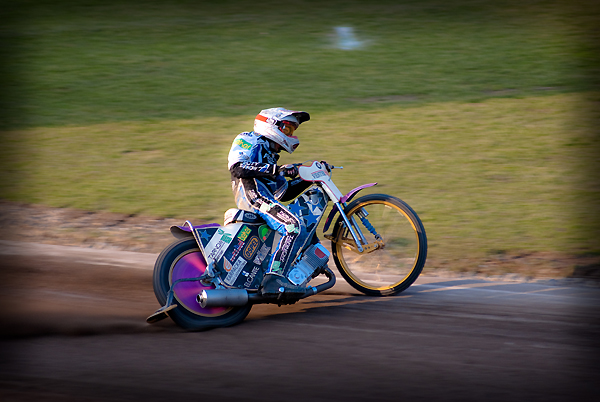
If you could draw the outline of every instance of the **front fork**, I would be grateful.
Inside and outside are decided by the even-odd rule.
[[[344,210],[346,206],[345,203],[338,202],[334,204],[339,211],[345,226],[350,233],[354,241],[353,245],[349,243],[347,244],[356,252],[360,254],[372,252],[385,246],[382,238],[368,220],[368,212],[362,208],[356,213],[367,230],[375,237],[376,241],[370,244],[360,229],[353,214],[349,219]],[[335,241],[339,241],[341,237],[342,232],[339,232],[340,234],[337,239],[330,239]]]

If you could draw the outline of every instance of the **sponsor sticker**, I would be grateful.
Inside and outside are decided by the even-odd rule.
[[[286,236],[288,237],[285,237],[283,242],[280,246],[279,248],[280,252],[280,261],[286,261],[289,252],[293,242],[293,240],[291,236]]]
[[[207,258],[207,260],[217,261],[223,256],[225,252],[227,247],[226,248],[227,243],[220,241],[212,247],[208,253]],[[206,248],[209,249],[209,247]]]
[[[321,171],[311,172],[313,178],[316,179],[321,178],[319,177],[324,177],[328,176],[325,172]]]
[[[262,246],[254,259],[254,264],[260,265],[264,260],[268,254],[269,252],[269,248],[266,244],[262,244],[264,245]]]
[[[254,256],[260,244],[258,237],[254,236],[247,241],[247,243],[244,249],[243,248],[242,256],[247,260],[251,260]]]
[[[246,277],[247,278],[244,284],[244,287],[247,288],[251,286],[257,273],[259,272],[260,268],[259,266],[254,266],[252,270]]]
[[[245,226],[244,226],[240,232],[237,237],[242,241],[245,241],[250,233],[251,233],[251,229],[249,227]]]
[[[239,254],[243,247],[245,243],[242,240],[238,239],[238,243],[233,247],[231,257],[230,255],[230,260],[234,261]]]
[[[229,272],[224,281],[225,283],[229,285],[233,285],[244,267],[246,265],[247,261],[240,257],[236,261],[231,268]]]
[[[263,242],[266,241],[267,238],[270,232],[270,228],[266,225],[261,225],[258,229],[258,233],[260,238]]]
[[[216,233],[204,247],[204,252],[208,262],[214,261],[215,262],[223,257],[230,244],[239,228],[239,226],[229,225],[227,229],[219,228]]]
[[[244,139],[239,138],[233,143],[236,145],[246,150],[248,150],[253,146],[248,142],[244,140]]]

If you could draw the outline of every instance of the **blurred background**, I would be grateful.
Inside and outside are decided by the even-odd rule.
[[[381,183],[370,191],[394,195],[408,202],[423,220],[430,243],[428,269],[481,270],[486,262],[504,261],[500,270],[518,270],[519,257],[533,256],[567,276],[577,274],[583,257],[589,269],[600,259],[598,201],[599,45],[600,8],[591,1],[442,0],[298,1],[142,1],[3,1],[0,79],[1,103],[0,196],[5,204],[19,203],[146,216],[221,222],[223,211],[233,206],[226,161],[231,141],[239,132],[251,130],[254,116],[263,108],[278,106],[308,111],[313,118],[300,129],[301,147],[292,155],[283,154],[282,164],[317,158],[345,168],[333,177],[343,192],[370,181]]]

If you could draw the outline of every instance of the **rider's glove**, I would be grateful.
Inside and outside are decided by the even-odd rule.
[[[321,164],[325,167],[327,171],[331,173],[331,169],[332,170],[329,164],[325,161],[320,161]]]
[[[282,165],[277,167],[277,173],[282,174],[283,174],[283,176],[292,178],[298,175],[298,167],[295,166],[290,164],[286,164],[288,165]]]

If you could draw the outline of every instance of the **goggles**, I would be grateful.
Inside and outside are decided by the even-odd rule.
[[[287,136],[292,136],[294,132],[298,127],[299,125],[293,122],[287,121],[283,120],[285,121],[278,122],[277,125],[281,132],[282,132]]]

